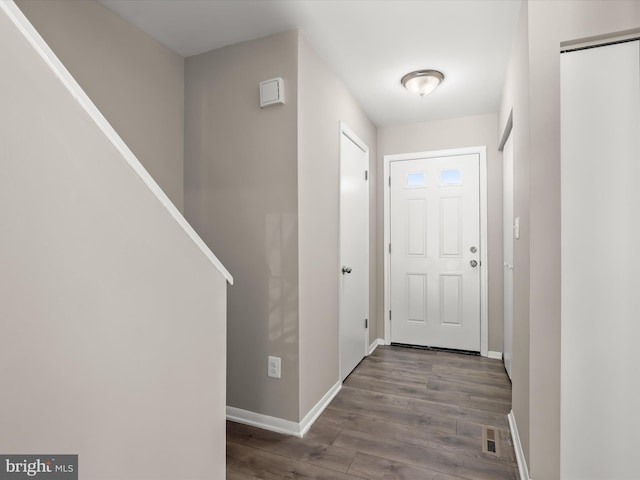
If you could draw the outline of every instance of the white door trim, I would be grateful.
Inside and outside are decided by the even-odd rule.
[[[384,206],[384,241],[383,245],[384,257],[384,337],[386,345],[391,343],[391,328],[389,316],[390,306],[390,255],[388,247],[390,240],[390,189],[388,181],[391,162],[398,161],[475,154],[479,154],[480,194],[480,258],[481,262],[480,279],[480,343],[482,356],[488,356],[488,294],[487,289],[488,281],[488,268],[487,251],[488,242],[487,229],[488,225],[487,212],[487,175],[486,146],[477,146],[464,148],[402,154],[385,155],[383,160]]]
[[[369,147],[343,122],[341,120],[339,123],[340,130],[340,134],[343,134],[356,144],[363,152],[369,155]]]
[[[513,259],[515,246],[514,233],[514,153],[513,149],[514,144],[512,116],[512,111],[508,119],[504,137],[498,149],[503,152],[503,253],[503,358],[505,369],[510,379],[512,372],[513,348],[513,304],[514,300],[513,289]],[[506,181],[506,162],[508,158],[505,154],[505,147],[510,140],[510,169],[511,177],[508,184]],[[507,195],[505,194],[508,188],[510,191],[511,208],[510,217],[507,223],[505,208]],[[510,263],[506,262],[505,253],[510,242],[511,254]],[[509,239],[507,244],[507,230],[509,233]]]
[[[338,140],[340,149],[342,134],[349,139],[365,153],[367,157],[367,169],[369,169],[370,163],[370,153],[369,148],[344,122],[339,121],[339,133]],[[367,328],[363,329],[363,357],[367,356],[369,348],[369,327],[371,320],[370,316],[369,303],[370,277],[369,264],[367,261],[367,268],[366,277],[367,281],[366,296],[366,317],[368,320]],[[338,285],[340,285],[340,280],[342,263],[340,247],[341,237],[340,224],[341,198],[339,198],[338,235],[338,262],[336,266],[336,274],[338,277]],[[338,377],[342,382],[341,373],[342,372],[341,365],[342,361],[340,353],[340,335],[341,329],[340,320],[340,315],[338,315],[338,351],[339,355],[338,370]],[[368,230],[370,230],[369,217],[369,202],[367,202],[367,210],[363,213],[366,215]],[[338,286],[338,311],[339,313],[342,300],[340,288]],[[369,237],[365,245],[366,253],[366,258],[369,259]],[[342,159],[342,153],[340,150],[339,155],[339,169]],[[370,188],[368,181],[368,191]],[[340,175],[338,181],[341,181]]]

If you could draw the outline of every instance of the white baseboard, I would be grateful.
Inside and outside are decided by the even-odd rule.
[[[502,352],[492,351],[488,351],[488,353],[487,357],[491,359],[495,359],[502,360]]]
[[[367,355],[371,355],[374,351],[379,345],[385,345],[385,343],[384,339],[378,338],[374,340],[369,347]]]
[[[226,418],[228,420],[284,434],[296,436],[300,436],[299,424],[295,422],[279,418],[253,412],[234,407],[226,406]]]
[[[290,435],[302,438],[308,431],[315,421],[337,394],[340,390],[342,386],[342,382],[337,382],[320,400],[299,423],[275,417],[257,413],[229,406],[226,407],[226,416],[227,420],[252,426],[278,433]]]
[[[308,431],[315,421],[321,414],[341,389],[342,385],[342,381],[338,381],[307,414],[302,420],[299,425],[300,437],[303,437]]]
[[[530,480],[528,469],[526,462],[519,435],[513,410],[512,409],[508,415],[508,420],[512,438],[518,467],[520,480]]]

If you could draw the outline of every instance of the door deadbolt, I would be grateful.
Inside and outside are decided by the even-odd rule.
[[[472,246],[471,248],[470,246],[470,252],[472,253],[476,253],[478,249],[477,248],[476,246]]]
[[[479,263],[475,260],[471,260],[470,263],[470,264],[472,267],[476,267],[478,264]]]
[[[352,272],[352,268],[350,267],[343,266],[342,268],[342,272],[343,276],[346,272],[346,274],[350,274]]]

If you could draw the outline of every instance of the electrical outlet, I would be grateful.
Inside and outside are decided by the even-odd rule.
[[[281,358],[277,357],[269,356],[268,359],[268,376],[274,378],[281,378]]]

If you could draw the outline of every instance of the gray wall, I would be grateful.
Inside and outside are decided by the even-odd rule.
[[[0,75],[2,111],[0,115],[0,225],[0,383],[3,387],[0,414],[0,450],[4,453],[78,453],[82,479],[126,479],[225,478],[225,280],[146,186],[3,13],[0,13],[0,60],[5,74]]]
[[[561,43],[635,29],[640,25],[640,3],[633,1],[593,1],[587,2],[539,0],[523,4],[523,21],[519,24],[518,42],[512,53],[511,63],[500,116],[501,128],[505,123],[509,110],[513,107],[516,187],[516,215],[523,215],[529,206],[530,214],[523,233],[530,242],[527,260],[526,244],[516,244],[516,260],[514,272],[516,311],[514,327],[514,397],[514,412],[523,442],[531,477],[549,479],[560,478],[560,392],[572,379],[560,379],[560,67],[559,52]],[[529,292],[517,286],[527,267],[526,262],[530,265],[529,277],[530,281]],[[525,399],[521,394],[527,383],[529,391]],[[520,359],[527,351],[530,359]],[[614,396],[610,409],[615,409]],[[528,311],[523,311],[528,302]]]
[[[493,113],[482,115],[379,128],[378,133],[378,170],[382,172],[384,155],[408,153],[487,145],[488,217],[488,258],[489,332],[488,350],[502,352],[503,324],[503,300],[502,207],[502,156],[498,149],[496,135],[497,115]],[[383,233],[383,178],[377,181],[378,191],[378,237],[381,245]],[[384,275],[381,268],[378,276]],[[383,336],[381,327],[379,336]]]
[[[17,4],[117,132],[180,211],[183,207],[184,59],[94,0],[18,0]]]
[[[229,290],[228,350],[228,405],[253,412],[299,422],[338,380],[338,277],[339,121],[345,121],[371,148],[372,176],[374,182],[376,130],[344,87],[297,31],[291,31],[186,58],[186,115],[185,208],[188,219],[234,274],[235,285]],[[279,76],[284,79],[286,104],[259,109],[258,81]],[[376,299],[375,212],[371,212],[371,319],[380,316]],[[282,379],[267,378],[267,356],[282,356]],[[371,340],[378,336],[376,321],[372,321]]]
[[[339,140],[339,121],[343,122],[370,147],[370,247],[370,303],[369,307],[370,323],[369,338],[371,342],[382,335],[382,295],[377,294],[377,257],[375,200],[376,196],[376,128],[359,107],[344,85],[326,65],[301,34],[298,57],[299,66],[298,139],[299,284],[300,294],[300,419],[304,417],[309,411],[339,379],[338,364],[338,326],[339,198],[340,173]]]
[[[234,286],[229,289],[228,336],[228,405],[246,410],[297,422],[299,418],[298,295],[297,80],[298,32],[291,31],[265,38],[226,47],[186,59],[185,160],[185,212],[188,220],[234,275]],[[284,78],[286,104],[259,109],[259,82],[274,77]],[[282,379],[267,378],[267,359],[270,355],[282,357]]]

